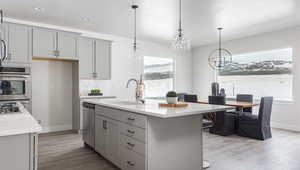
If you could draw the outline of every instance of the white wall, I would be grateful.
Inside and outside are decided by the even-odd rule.
[[[142,71],[142,59],[138,60],[130,57],[132,54],[132,40],[125,38],[111,36],[109,39],[113,40],[112,49],[112,79],[107,81],[95,80],[81,80],[80,83],[81,94],[86,95],[91,88],[99,88],[103,91],[104,95],[111,95],[126,99],[130,98],[134,100],[134,86],[128,89],[125,87],[127,82],[131,78],[138,78]],[[179,54],[172,50],[169,46],[147,42],[140,42],[140,50],[139,52],[140,56],[148,56],[170,58],[174,58],[176,63],[176,68],[175,87],[177,91],[182,92],[191,92],[192,83],[191,54],[189,53]],[[101,36],[93,35],[88,35],[97,38],[101,38]]]
[[[281,48],[292,47],[294,56],[293,60],[294,64],[293,72],[294,72],[293,88],[294,102],[292,103],[283,103],[275,102],[273,109],[271,122],[273,127],[277,127],[287,129],[300,131],[300,86],[300,67],[297,66],[300,65],[300,26],[280,31],[262,34],[241,39],[229,41],[223,44],[224,47],[230,49],[233,55],[257,51],[262,51]],[[193,49],[193,92],[198,94],[202,99],[206,99],[209,94],[211,94],[210,84],[214,81],[214,73],[212,69],[208,66],[208,58],[209,54],[213,49],[217,48],[217,44],[213,45],[203,46]]]
[[[73,111],[72,106],[72,92],[73,88],[72,75],[72,62],[50,61],[43,61],[33,60],[32,63],[32,113],[35,118],[40,121],[43,128],[43,132],[59,131],[64,130],[68,130],[72,129],[72,115]]]

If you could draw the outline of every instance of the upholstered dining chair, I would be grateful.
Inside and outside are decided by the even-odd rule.
[[[259,113],[258,115],[254,115],[249,113],[243,112],[245,113],[240,113],[238,117],[238,135],[243,136],[249,137],[261,140],[265,140],[271,138],[272,136],[270,124],[271,115],[273,102],[273,97],[262,97],[261,100],[260,104]]]
[[[248,102],[253,103],[253,95],[249,94],[237,94],[236,99],[236,101],[241,102]],[[244,108],[243,111],[244,112],[252,113],[252,107],[248,108]]]
[[[231,135],[235,133],[235,123],[236,115],[229,112],[223,111],[221,111],[216,113],[214,121],[214,124],[212,128],[210,128],[210,133],[217,134],[217,135],[226,136]],[[225,105],[225,97],[223,96],[209,96],[209,104],[221,105]]]

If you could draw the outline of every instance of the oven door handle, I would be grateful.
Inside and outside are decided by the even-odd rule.
[[[1,74],[0,72],[0,76],[3,77],[8,77],[12,78],[10,77],[23,78],[28,78],[31,76],[29,75],[24,75],[10,74]]]

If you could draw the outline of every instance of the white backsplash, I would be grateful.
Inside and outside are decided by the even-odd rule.
[[[100,89],[104,96],[108,96],[115,95],[114,93],[113,95],[113,86],[110,80],[80,80],[80,95],[83,96],[87,96],[91,89]]]

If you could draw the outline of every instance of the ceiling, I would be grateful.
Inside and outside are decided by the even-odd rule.
[[[299,0],[182,0],[183,6],[183,28],[185,36],[190,39],[193,46],[213,43],[217,41],[217,27],[224,27],[224,39],[228,40],[281,29],[294,26],[300,24],[300,4]],[[47,0],[0,0],[0,6],[4,11],[6,17],[44,23],[70,27],[103,33],[132,37],[133,31],[133,12],[130,7],[132,0]],[[157,42],[170,43],[176,33],[178,25],[178,0],[136,0],[140,7],[138,10],[138,38]]]

